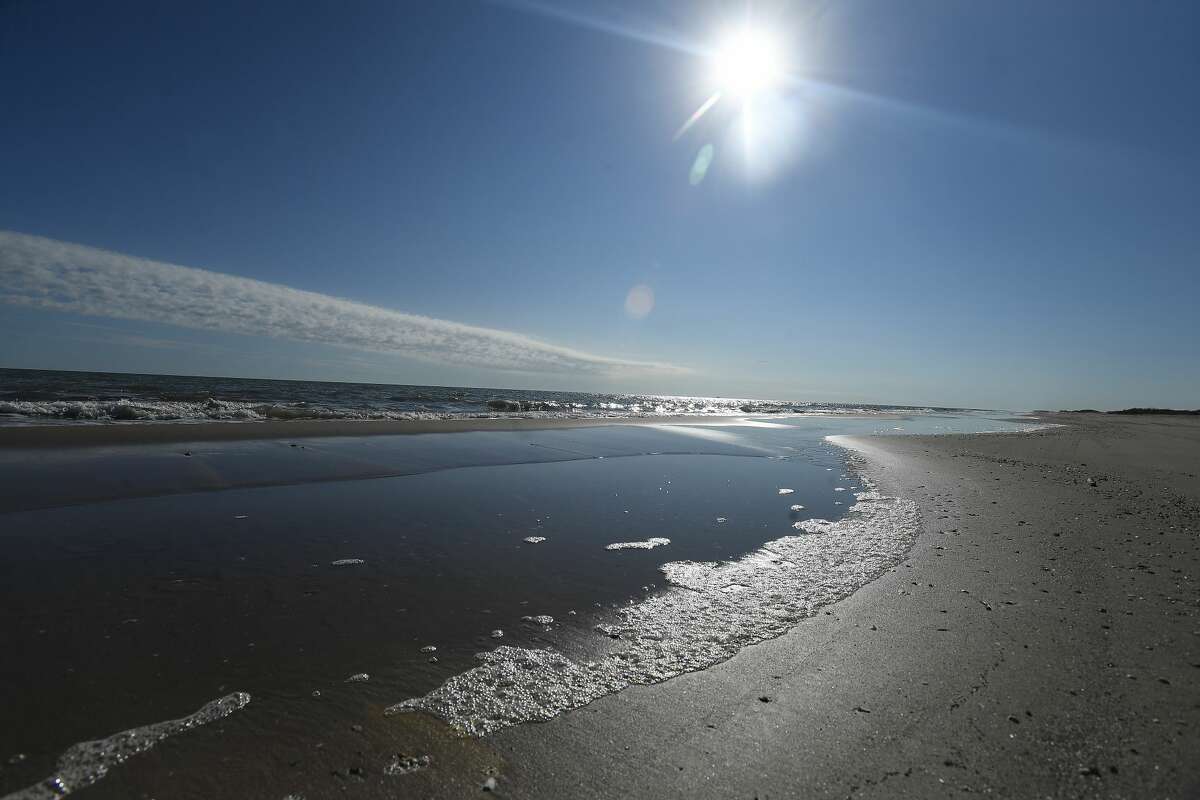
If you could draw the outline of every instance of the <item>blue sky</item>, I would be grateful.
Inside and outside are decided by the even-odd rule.
[[[1196,309],[1200,296],[1200,107],[1194,99],[1200,72],[1200,5],[1188,2],[849,2],[813,3],[557,3],[547,12],[527,3],[4,4],[0,9],[0,177],[0,273],[0,366],[88,369],[1003,407],[1200,405]],[[676,141],[674,132],[713,91],[708,51],[749,14],[786,45],[796,78],[758,116],[773,144],[746,151],[737,104],[725,98]],[[633,286],[650,287],[656,304],[643,318],[626,313],[625,298]],[[713,166],[696,186],[688,175],[702,147],[713,145]],[[242,284],[165,267],[174,264],[275,285]],[[153,297],[144,292],[138,258],[158,264]],[[264,305],[233,312],[224,303],[249,296]],[[319,301],[281,287],[353,302]],[[354,303],[403,313],[382,317]]]

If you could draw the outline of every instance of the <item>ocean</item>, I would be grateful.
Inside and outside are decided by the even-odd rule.
[[[729,398],[572,392],[511,389],[353,383],[114,373],[0,369],[0,425],[25,425],[43,423],[256,421],[274,419],[394,420],[491,417],[582,418],[801,413],[812,414],[951,411],[955,409],[894,405],[840,404],[797,401],[769,401]]]

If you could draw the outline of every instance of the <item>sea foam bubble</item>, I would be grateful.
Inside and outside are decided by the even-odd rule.
[[[609,543],[604,549],[611,551],[633,549],[643,549],[647,550],[662,546],[669,545],[671,541],[669,538],[659,537],[652,537],[644,541],[624,542]]]

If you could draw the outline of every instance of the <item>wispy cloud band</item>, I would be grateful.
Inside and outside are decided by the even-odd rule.
[[[186,327],[338,345],[366,351],[390,353],[425,361],[516,371],[554,372],[683,374],[691,370],[668,364],[602,356],[544,342],[520,334],[405,313],[261,281],[139,258],[94,248],[12,232],[0,231],[0,302],[28,307],[104,317],[167,323]]]

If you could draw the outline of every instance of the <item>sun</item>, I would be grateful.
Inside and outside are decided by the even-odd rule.
[[[787,75],[787,65],[782,46],[778,39],[764,28],[747,26],[728,33],[716,51],[713,60],[713,77],[719,91],[737,98],[748,99],[777,87]]]

